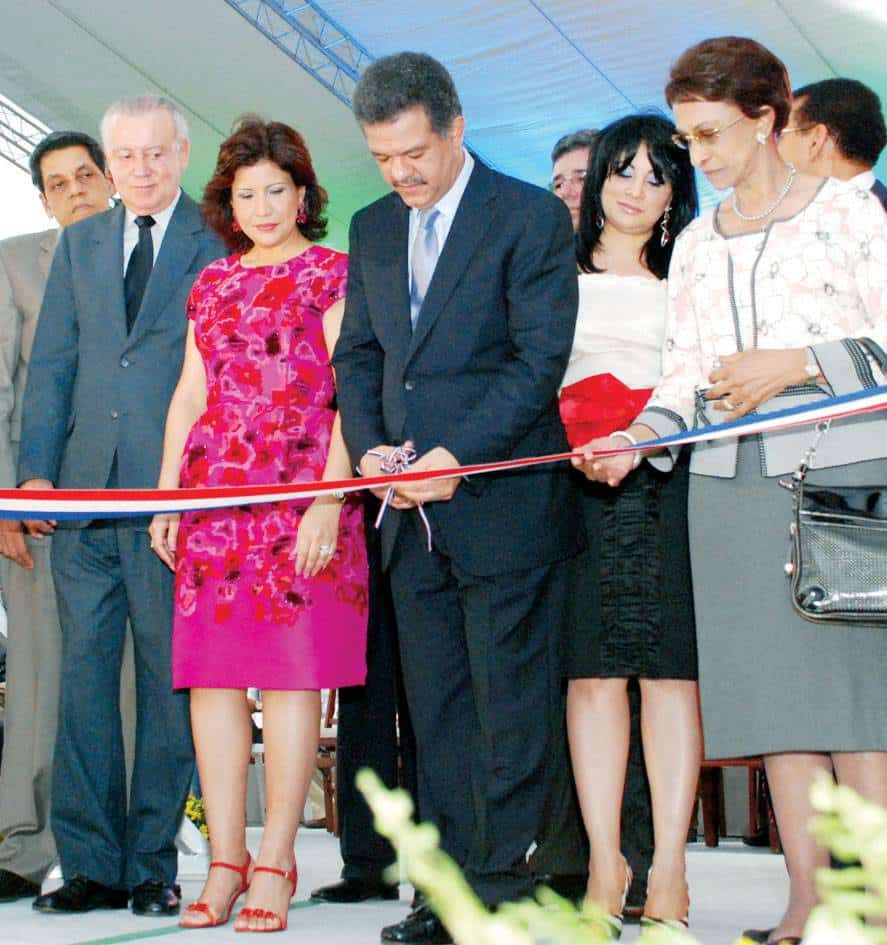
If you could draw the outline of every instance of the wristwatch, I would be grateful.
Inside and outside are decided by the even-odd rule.
[[[806,347],[806,356],[805,371],[808,379],[815,382],[821,374],[821,368],[812,348]]]

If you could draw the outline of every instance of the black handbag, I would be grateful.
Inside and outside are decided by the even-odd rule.
[[[817,621],[837,621],[887,628],[887,485],[838,487],[810,485],[806,481],[807,472],[821,437],[828,431],[827,421],[817,426],[817,437],[790,480],[781,480],[779,484],[793,492],[793,517],[790,525],[791,557],[785,568],[790,580],[790,596],[793,607],[805,619]]]

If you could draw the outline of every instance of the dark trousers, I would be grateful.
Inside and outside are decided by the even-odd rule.
[[[52,823],[65,879],[79,874],[111,887],[131,888],[151,878],[172,883],[178,870],[175,840],[194,769],[187,694],[171,691],[172,574],[150,549],[146,527],[111,521],[80,529],[60,529],[54,537],[51,557],[62,631],[62,678],[53,776]],[[121,661],[127,617],[131,623],[135,653],[137,734],[131,792],[127,804],[125,767],[119,703]]]
[[[382,572],[379,536],[373,525],[378,507],[378,501],[369,495],[365,507],[369,572],[369,601],[367,639],[367,676],[365,685],[339,689],[337,745],[337,805],[341,834],[342,878],[381,882],[384,870],[396,860],[392,846],[374,830],[372,812],[354,784],[355,775],[363,767],[371,767],[388,787],[403,786],[415,800],[417,795],[415,744],[401,678],[396,625],[388,575]]]
[[[549,786],[546,769],[554,728],[553,711],[560,689],[558,632],[565,615],[569,579],[565,561],[515,573],[481,577],[466,573],[449,556],[438,534],[430,554],[416,513],[403,516],[390,567],[405,686],[417,743],[419,806],[423,817],[439,827],[442,848],[454,858],[479,896],[489,905],[522,897],[532,890],[532,874],[527,862],[541,834]]]

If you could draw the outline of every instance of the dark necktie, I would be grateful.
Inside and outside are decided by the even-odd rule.
[[[156,221],[149,215],[136,217],[134,222],[139,229],[138,242],[131,254],[126,269],[124,283],[127,329],[128,334],[131,331],[136,319],[153,266],[154,252],[151,230]]]
[[[438,242],[434,225],[441,212],[434,208],[428,208],[419,211],[418,225],[413,244],[411,262],[411,289],[410,293],[411,311],[411,323],[414,330],[421,307],[436,266],[439,254]]]

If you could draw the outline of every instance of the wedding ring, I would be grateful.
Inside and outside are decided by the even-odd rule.
[[[737,408],[728,400],[724,399],[722,402],[725,409],[729,411],[735,410]]]
[[[332,555],[334,550],[333,546],[324,544],[319,546],[319,552],[322,557],[328,557]]]

